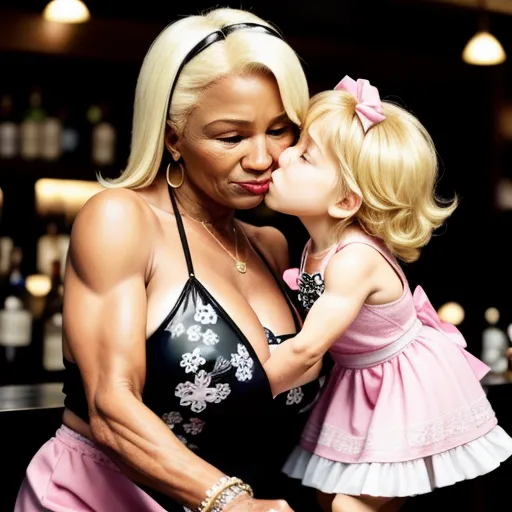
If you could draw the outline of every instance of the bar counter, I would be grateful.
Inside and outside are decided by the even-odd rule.
[[[12,512],[17,492],[28,464],[33,456],[42,444],[52,437],[61,423],[64,396],[61,383],[48,383],[44,384],[0,386],[0,461],[3,466],[2,477],[0,481],[0,512]],[[424,495],[409,499],[400,512],[422,512],[458,510],[466,512],[494,512],[509,510],[512,498],[510,494],[510,484],[512,480],[512,457],[490,474]],[[512,436],[512,383],[510,379],[495,377],[490,377],[482,382],[501,425]]]
[[[52,437],[61,423],[64,397],[61,383],[48,383],[42,384],[0,386],[0,460],[2,476],[0,482],[0,512],[13,512],[16,496],[27,466],[33,456],[42,444]]]
[[[8,412],[28,410],[44,409],[63,408],[64,396],[62,392],[62,383],[43,383],[45,384],[0,386],[0,412]]]

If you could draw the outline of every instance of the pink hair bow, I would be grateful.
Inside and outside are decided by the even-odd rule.
[[[337,84],[334,90],[343,90],[355,96],[358,102],[356,106],[356,112],[362,124],[365,133],[374,125],[384,120],[386,117],[382,112],[382,105],[379,93],[377,88],[370,85],[370,81],[363,79],[359,79],[355,81],[347,75]]]

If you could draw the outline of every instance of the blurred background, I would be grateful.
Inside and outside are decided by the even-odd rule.
[[[49,21],[43,17],[47,0],[1,0],[0,11],[0,391],[2,387],[60,382],[62,366],[61,340],[62,272],[73,221],[80,206],[100,189],[95,180],[97,172],[114,177],[124,168],[128,155],[134,92],[138,71],[148,47],[164,26],[181,16],[220,6],[242,7],[277,25],[302,59],[312,94],[333,87],[345,75],[366,78],[379,88],[382,98],[397,102],[417,115],[432,135],[439,154],[440,168],[439,195],[448,198],[458,195],[460,206],[427,247],[418,262],[404,266],[412,286],[421,284],[442,316],[457,325],[466,337],[470,351],[492,362],[495,376],[507,380],[507,363],[503,356],[512,336],[512,270],[509,245],[512,237],[512,0],[325,0],[285,2],[280,0],[206,1],[163,2],[159,0],[135,2],[88,0],[77,7],[90,16],[78,23]],[[239,216],[257,224],[274,224],[288,236],[293,265],[297,265],[307,234],[298,220],[259,208]],[[57,0],[64,8],[73,9],[73,0]]]
[[[221,5],[246,8],[277,25],[302,59],[312,93],[333,87],[344,75],[369,78],[379,89],[382,97],[399,103],[415,113],[429,130],[437,146],[440,163],[439,194],[445,197],[460,196],[460,207],[429,244],[418,262],[404,266],[413,285],[421,283],[437,309],[453,301],[463,309],[453,318],[467,338],[471,351],[480,353],[484,329],[491,323],[505,332],[512,321],[512,274],[508,250],[512,224],[512,57],[506,60],[506,51],[512,53],[512,0],[379,0],[321,0],[290,3],[263,0],[225,2]],[[3,278],[0,319],[1,379],[2,384],[58,380],[60,367],[60,285],[73,217],[85,200],[100,189],[95,180],[97,171],[112,177],[124,168],[128,154],[134,91],[139,67],[151,42],[165,25],[182,15],[195,13],[213,6],[210,2],[163,3],[151,0],[129,6],[126,2],[88,1],[81,6],[89,11],[89,19],[80,23],[51,22],[42,17],[47,1],[5,0],[0,3],[0,179],[2,203],[0,223],[0,272]],[[239,214],[250,222],[277,224],[288,236],[293,264],[297,262],[307,235],[297,220],[262,209]],[[468,62],[462,54],[475,33],[486,29],[504,54],[482,64]],[[11,299],[14,294],[23,304]]]
[[[313,93],[332,87],[346,74],[370,79],[379,89],[382,97],[399,103],[417,115],[431,133],[439,152],[440,170],[439,194],[445,197],[460,196],[460,207],[425,249],[419,262],[404,266],[413,286],[421,282],[436,308],[456,302],[447,318],[458,324],[472,352],[480,355],[485,328],[500,329],[501,347],[509,344],[508,326],[512,323],[512,273],[509,261],[509,239],[512,235],[512,55],[512,9],[511,0],[332,0],[298,1],[291,4],[273,0],[248,0],[215,4],[248,9],[278,26],[301,57]],[[143,4],[112,1],[87,1],[81,5],[90,18],[77,24],[49,21],[42,15],[49,2],[42,0],[1,0],[0,5],[0,275],[3,284],[0,293],[0,384],[58,381],[60,377],[60,299],[62,270],[73,219],[83,202],[100,189],[95,180],[97,171],[112,177],[124,168],[128,154],[134,91],[138,71],[149,45],[165,25],[178,17],[213,7],[212,2],[191,0],[180,3],[145,0]],[[307,235],[300,223],[291,218],[260,209],[239,215],[257,224],[271,223],[282,229],[289,238],[292,261],[296,265]],[[474,35],[486,31],[486,39],[475,42]],[[73,0],[59,0],[58,4],[73,4]],[[21,301],[5,299],[14,295]]]

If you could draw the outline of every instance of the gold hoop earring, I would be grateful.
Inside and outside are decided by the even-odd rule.
[[[170,178],[170,174],[171,164],[169,163],[166,170],[166,179],[169,186],[176,189],[177,188],[181,187],[184,181],[184,178],[185,174],[183,165],[179,162],[177,162],[178,165],[180,170],[181,176],[179,183],[172,183],[171,179]]]

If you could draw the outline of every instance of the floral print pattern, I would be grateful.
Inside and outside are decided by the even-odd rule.
[[[207,329],[203,334],[202,332],[202,339],[204,344],[207,345],[216,345],[220,340],[219,336],[213,331],[211,329]]]
[[[182,415],[178,412],[168,412],[170,413],[165,413],[162,418],[167,425],[168,425],[171,430],[174,429],[174,426],[181,423],[183,419]]]
[[[252,378],[254,363],[253,359],[251,358],[247,349],[245,346],[239,343],[237,347],[237,353],[231,355],[231,364],[237,368],[236,373],[236,378],[240,381],[246,381]]]
[[[188,340],[192,342],[196,342],[202,339],[201,327],[200,325],[194,324],[187,329],[187,332]]]
[[[303,392],[301,387],[297,387],[297,388],[292,389],[288,392],[286,402],[287,405],[299,404],[302,400],[304,397],[304,392]]]
[[[173,338],[181,336],[185,331],[185,327],[184,326],[182,322],[175,324],[171,324],[165,329],[171,332],[171,337]]]
[[[185,432],[192,435],[196,435],[202,432],[205,423],[203,420],[194,417],[189,420],[189,423],[183,424],[183,428]]]
[[[216,324],[218,318],[217,314],[211,304],[204,304],[200,298],[196,307],[194,318],[195,322],[199,322],[202,324]]]
[[[193,412],[200,413],[205,409],[208,403],[219,403],[228,397],[231,391],[229,384],[216,384],[215,387],[210,387],[211,381],[211,375],[204,370],[200,370],[196,375],[193,383],[189,381],[183,383],[179,383],[176,387],[175,392],[175,396],[180,398],[180,405],[187,407],[188,405]]]
[[[222,341],[219,330],[219,317],[213,306],[203,300],[197,300],[193,314],[188,317],[189,321],[184,320],[176,323],[170,322],[166,329],[170,334],[170,339],[184,339],[190,349],[180,354],[179,367],[183,369],[182,378],[174,388],[174,395],[179,401],[180,411],[175,410],[162,414],[163,421],[189,449],[199,451],[196,441],[192,444],[191,439],[199,439],[207,425],[208,416],[203,416],[210,407],[223,402],[231,395],[233,382],[247,383],[253,379],[257,363],[254,359],[249,347],[240,342],[236,344],[236,352],[220,351],[215,347]],[[307,407],[309,400],[304,400],[305,396],[304,390],[300,387],[290,391],[282,396],[283,405]],[[289,336],[276,337],[270,329],[264,328],[270,349],[275,348]],[[212,360],[212,353],[216,349],[219,355]]]
[[[182,359],[180,363],[180,366],[185,368],[185,373],[195,373],[201,365],[205,364],[206,360],[200,355],[200,351],[199,346],[190,353],[186,353],[182,355]]]

